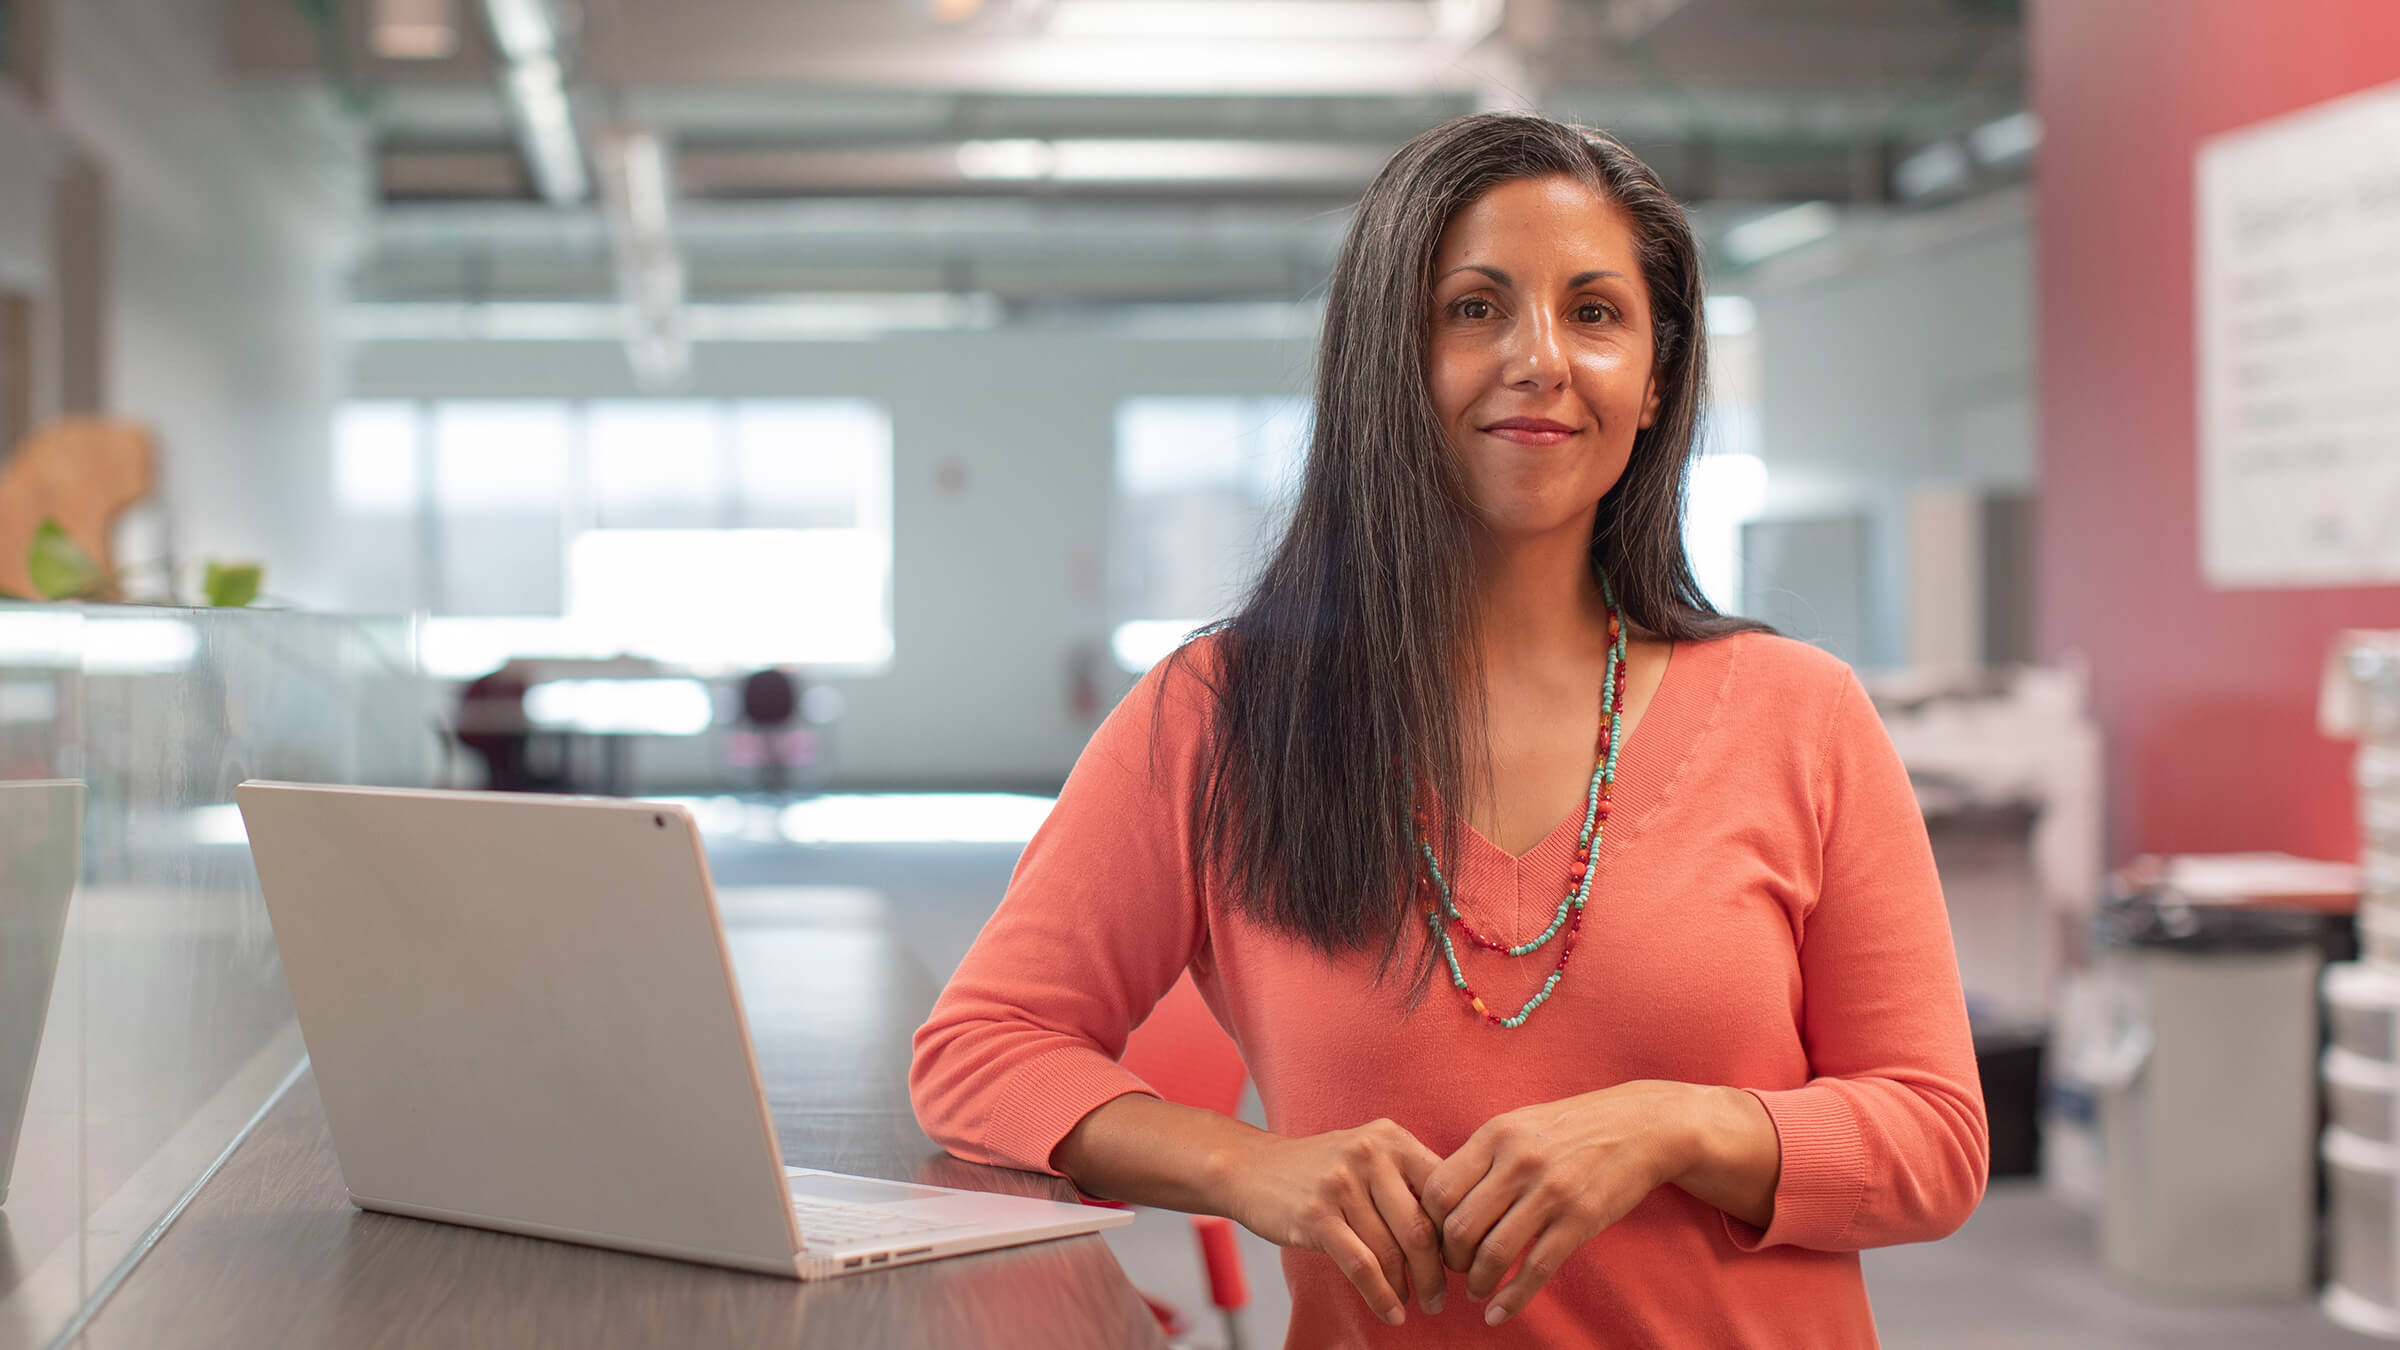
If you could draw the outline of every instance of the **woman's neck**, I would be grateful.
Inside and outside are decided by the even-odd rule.
[[[1504,539],[1486,535],[1478,556],[1479,639],[1487,670],[1583,656],[1597,643],[1605,643],[1607,606],[1589,559],[1590,520],[1586,519],[1574,526],[1539,536]]]

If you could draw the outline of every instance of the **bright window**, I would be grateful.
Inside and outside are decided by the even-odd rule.
[[[358,549],[353,591],[382,607],[427,610],[424,660],[438,674],[464,678],[487,672],[512,656],[640,655],[713,672],[785,664],[875,669],[891,660],[890,420],[878,406],[855,400],[624,400],[575,404],[553,401],[358,402],[339,411],[334,438],[336,497]]]
[[[559,512],[568,487],[570,451],[575,429],[570,407],[562,403],[473,402],[435,404],[435,505],[441,513],[527,513],[548,516]]]
[[[1762,455],[1759,403],[1762,386],[1762,350],[1754,305],[1742,296],[1714,296],[1708,300],[1710,403],[1704,411],[1701,442],[1691,464],[1685,532],[1686,551],[1701,589],[1720,613],[1743,612],[1742,526],[1759,516],[1766,502],[1767,473]]]
[[[421,494],[422,419],[418,405],[404,402],[357,402],[345,406],[337,416],[335,435],[335,481],[337,502],[344,511],[362,515],[382,516],[415,514]]]
[[[1302,398],[1137,398],[1120,404],[1116,418],[1115,489],[1109,567],[1113,651],[1122,667],[1139,672],[1170,652],[1191,630],[1229,612],[1238,604],[1286,521],[1307,451],[1310,404]]]
[[[724,419],[718,406],[707,402],[656,400],[594,403],[587,408],[585,440],[594,522],[602,528],[649,527],[701,527],[717,525],[727,495]]]

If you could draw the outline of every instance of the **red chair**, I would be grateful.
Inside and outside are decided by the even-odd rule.
[[[1248,1073],[1236,1045],[1216,1021],[1187,972],[1153,1010],[1149,1018],[1131,1034],[1121,1062],[1168,1101],[1233,1116],[1239,1111]],[[1194,1216],[1192,1220],[1210,1286],[1211,1300],[1223,1316],[1230,1350],[1242,1350],[1237,1313],[1249,1300],[1234,1223],[1220,1216]],[[1181,1316],[1175,1309],[1145,1295],[1167,1335],[1181,1331]]]

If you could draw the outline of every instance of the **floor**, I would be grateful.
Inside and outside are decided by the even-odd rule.
[[[2329,1324],[2310,1301],[2240,1305],[2161,1304],[2113,1287],[2099,1266],[2091,1219],[2026,1183],[2002,1183],[1963,1230],[1944,1242],[1872,1252],[1865,1257],[1869,1286],[1884,1344],[1894,1350],[2167,1350],[2307,1350],[2377,1344]],[[1018,850],[1017,845],[795,846],[723,842],[711,847],[712,864],[720,884],[844,884],[879,889],[899,913],[919,955],[938,976],[954,969],[1002,891]],[[1121,1261],[1138,1286],[1198,1315],[1185,1344],[1223,1347],[1227,1340],[1207,1302],[1197,1246],[1186,1215],[1145,1211],[1134,1225],[1109,1235]],[[1252,1302],[1241,1317],[1243,1344],[1251,1350],[1279,1347],[1288,1310],[1273,1245],[1241,1233]]]

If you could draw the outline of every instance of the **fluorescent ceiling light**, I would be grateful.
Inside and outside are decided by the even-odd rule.
[[[484,0],[485,13],[495,44],[505,59],[513,63],[521,63],[544,57],[555,57],[558,47],[558,26],[547,0]]]
[[[1987,166],[1996,166],[2031,154],[2041,143],[2042,129],[2038,116],[2030,110],[2024,110],[1975,127],[1967,136],[1968,147],[1976,161]]]
[[[1367,184],[1381,168],[1387,153],[1382,148],[1327,141],[1090,138],[1053,141],[1018,139],[968,141],[959,146],[954,157],[960,175],[971,180],[1041,180],[1102,183],[1264,182]]]
[[[565,93],[559,25],[549,0],[483,0],[484,11],[494,42],[508,63],[503,82],[517,125],[521,150],[539,195],[554,206],[582,202],[591,189],[570,104]]]
[[[979,330],[997,326],[1004,314],[998,298],[988,294],[939,292],[870,293],[848,294],[829,293],[788,297],[755,303],[687,306],[687,326],[693,338],[717,341],[775,341],[879,336],[890,332]]]
[[[1839,225],[1839,216],[1830,204],[1819,201],[1793,206],[1752,219],[1725,231],[1724,247],[1736,265],[1747,266],[1829,237]]]
[[[1926,147],[1900,161],[1894,170],[1894,188],[1903,199],[1914,201],[1961,191],[1971,184],[1971,168],[1965,151],[1956,141],[1944,140]]]
[[[1326,39],[1421,41],[1436,34],[1436,10],[1422,0],[1057,0],[1050,13],[1049,30],[1055,36],[1071,38],[1192,38],[1237,40]]]
[[[682,332],[690,341],[791,341],[866,340],[896,332],[981,330],[997,326],[1005,315],[1001,302],[990,294],[934,292],[811,293],[748,303],[694,303],[680,310]],[[395,302],[352,304],[343,309],[343,334],[352,341],[624,341],[626,334],[623,306],[611,302]]]
[[[1355,181],[1365,185],[1381,168],[1389,152],[1380,147],[1347,145],[1336,142],[1279,142],[1266,140],[1136,139],[1087,139],[1054,142],[1053,178],[1069,182]]]
[[[1754,330],[1758,324],[1755,304],[1747,298],[1736,295],[1716,295],[1707,298],[1705,304],[1705,319],[1707,332],[1710,337],[1731,337],[1744,335]]]
[[[1055,166],[1055,153],[1050,142],[1033,139],[1000,139],[964,142],[957,148],[956,161],[960,175],[973,180],[1034,180],[1049,177]]]
[[[545,201],[559,205],[579,203],[589,196],[590,184],[560,68],[556,60],[546,56],[511,65],[505,83],[519,123],[521,144],[538,192]]]

